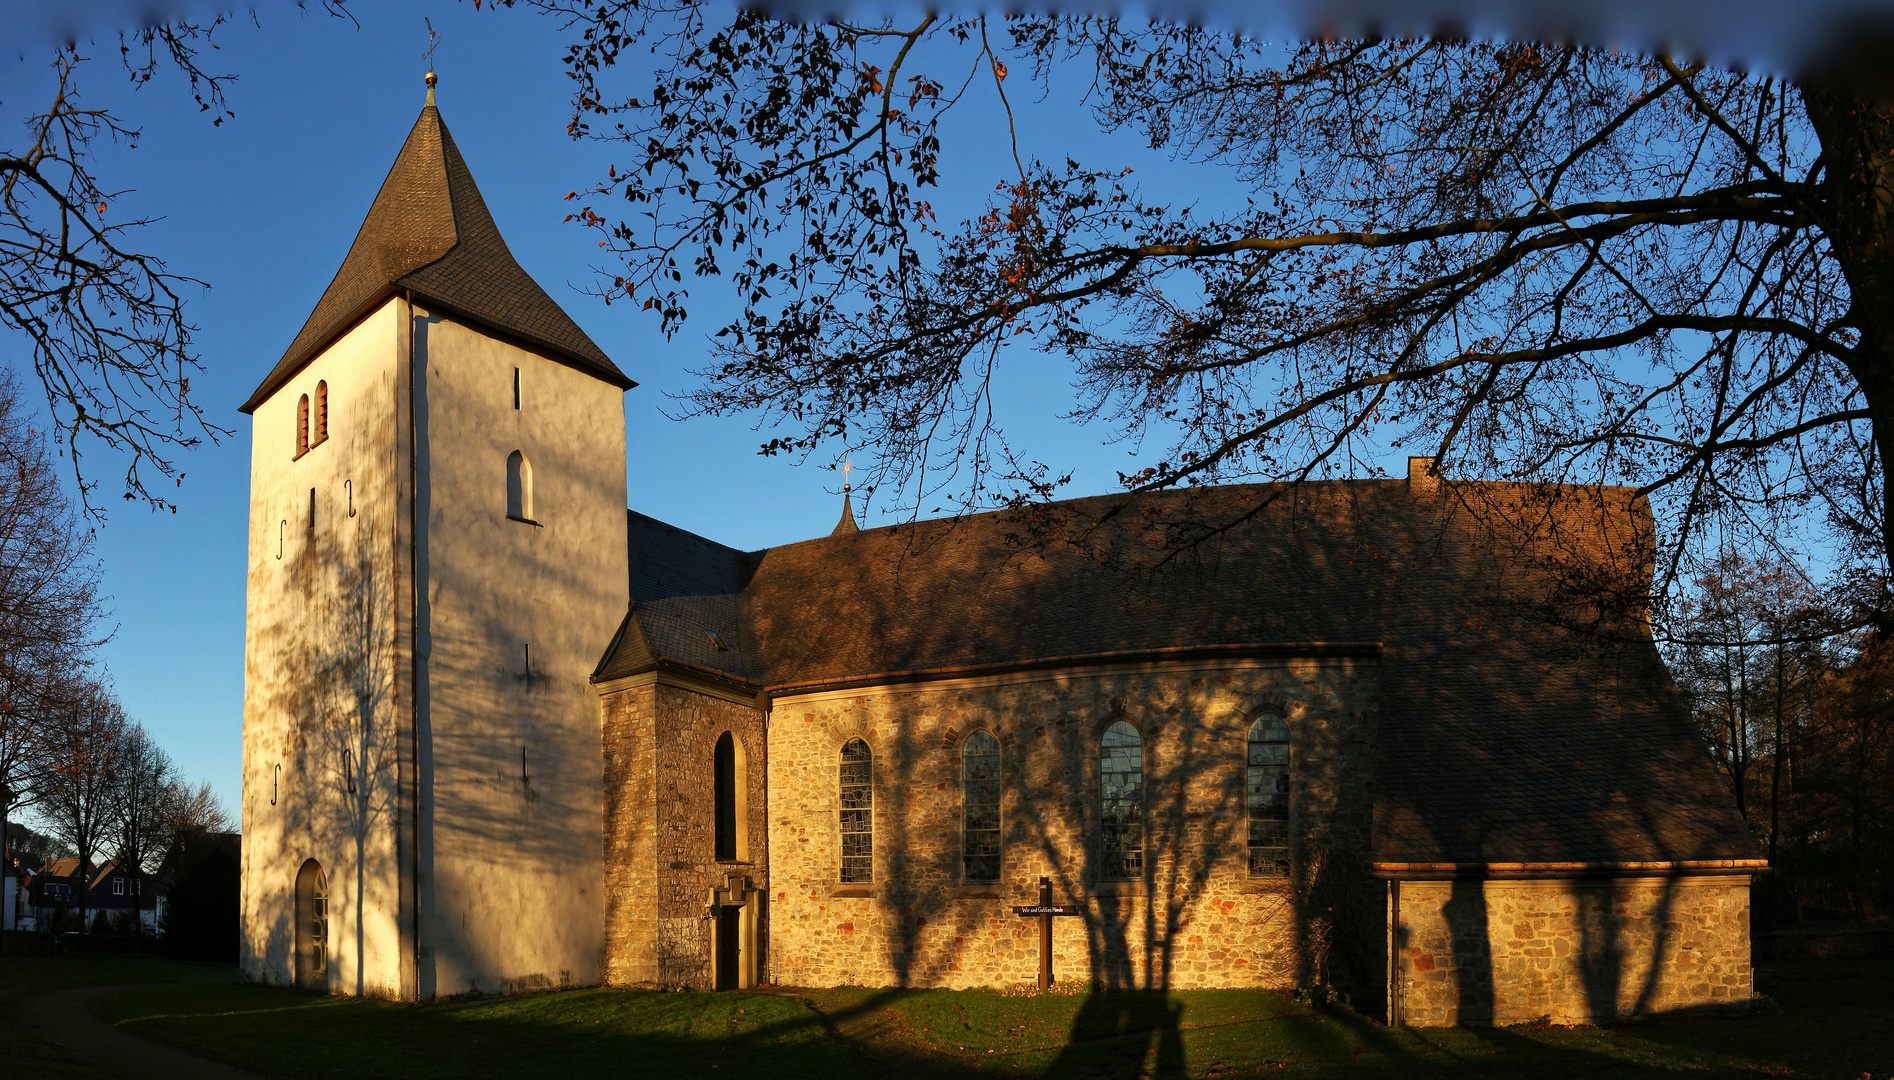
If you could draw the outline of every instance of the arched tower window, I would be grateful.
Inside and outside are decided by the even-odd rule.
[[[1104,730],[1100,744],[1101,832],[1102,877],[1109,879],[1134,879],[1141,876],[1143,869],[1142,816],[1142,764],[1141,737],[1137,729],[1125,721],[1115,721]]]
[[[328,438],[328,390],[326,380],[317,382],[314,411],[314,431],[311,442],[312,446],[322,444]]]
[[[871,883],[873,856],[873,763],[871,750],[861,738],[852,738],[841,749],[839,771],[840,831],[842,846],[841,883]]]
[[[534,521],[534,505],[532,472],[530,464],[521,452],[517,450],[509,455],[507,462],[507,517],[524,521]]]
[[[713,753],[713,790],[715,833],[715,858],[719,861],[747,861],[747,767],[743,744],[733,732],[725,731],[718,740]]]
[[[1248,826],[1248,868],[1251,877],[1285,877],[1289,875],[1290,753],[1290,731],[1283,718],[1267,711],[1257,718],[1248,730],[1245,780]]]
[[[309,450],[310,410],[310,403],[309,396],[305,394],[299,398],[295,457],[300,457]]]
[[[1000,880],[1001,854],[1000,784],[1000,747],[997,739],[989,732],[980,730],[969,735],[962,745],[963,799],[963,879],[970,883],[991,883]]]
[[[326,989],[328,966],[328,924],[326,878],[319,863],[311,858],[303,864],[298,873],[295,898],[295,977],[298,986],[308,989]]]

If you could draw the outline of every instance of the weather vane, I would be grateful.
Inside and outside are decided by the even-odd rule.
[[[433,68],[433,56],[440,41],[440,36],[431,25],[431,19],[424,17],[428,32],[428,44],[423,56],[428,68],[426,76],[426,81],[431,91],[437,80]]]

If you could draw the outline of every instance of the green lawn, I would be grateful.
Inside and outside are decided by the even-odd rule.
[[[69,957],[0,955],[0,1016],[7,1021],[0,1024],[0,1059],[12,1076],[32,1077],[36,1080],[94,1080],[100,1075],[76,1062],[66,1050],[22,1030],[15,1020],[24,1001],[33,995],[78,986],[178,982],[208,980],[232,981],[235,975],[227,966],[176,963],[154,958],[120,957]]]
[[[729,1074],[845,1080],[879,1076],[1164,1077],[1232,1077],[1282,1073],[1312,1076],[1693,1076],[1894,1077],[1894,960],[1785,964],[1763,969],[1758,980],[1775,1007],[1739,1019],[1675,1019],[1604,1030],[1388,1030],[1350,1012],[1301,1008],[1274,994],[1238,991],[1021,997],[983,991],[826,990],[797,994],[703,994],[592,990],[402,1006],[228,985],[192,985],[131,990],[98,1000],[99,1015],[128,1029],[269,1075],[312,1078],[673,1076]]]

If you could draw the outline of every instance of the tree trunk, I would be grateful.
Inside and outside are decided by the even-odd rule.
[[[1780,819],[1779,806],[1784,754],[1784,706],[1786,665],[1785,658],[1785,646],[1779,644],[1776,648],[1776,673],[1773,759],[1770,786],[1770,822],[1768,838],[1767,857],[1772,866],[1775,860],[1779,831]]]
[[[1821,205],[1812,209],[1821,222],[1849,285],[1851,299],[1850,322],[1862,336],[1847,363],[1869,411],[1876,449],[1882,463],[1882,539],[1884,555],[1894,566],[1894,484],[1890,484],[1890,462],[1894,462],[1894,89],[1846,76],[1810,83],[1803,90],[1806,111],[1822,145],[1823,188]]]

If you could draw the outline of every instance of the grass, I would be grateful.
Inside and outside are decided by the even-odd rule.
[[[180,963],[154,958],[129,956],[83,957],[36,955],[16,956],[17,944],[9,934],[9,954],[0,958],[0,1018],[0,1059],[13,1076],[30,1076],[40,1080],[95,1080],[100,1074],[78,1063],[65,1049],[23,1030],[16,1021],[23,1003],[29,998],[44,993],[78,986],[184,982],[234,978],[227,966]]]
[[[1021,997],[988,991],[821,990],[794,993],[688,994],[616,990],[581,990],[505,999],[468,999],[407,1006],[229,985],[191,985],[130,990],[99,999],[96,1011],[125,1029],[268,1075],[299,1078],[512,1077],[517,1075],[695,1077],[737,1074],[829,1080],[890,1076],[940,1077],[1221,1078],[1280,1074],[1316,1077],[1476,1076],[1789,1077],[1887,1080],[1894,1075],[1894,960],[1782,963],[1759,971],[1759,984],[1774,1006],[1741,1019],[1669,1019],[1609,1029],[1390,1030],[1344,1009],[1312,1010],[1270,993],[1242,990]],[[113,981],[149,981],[158,968],[128,962],[82,961]],[[0,962],[0,989],[21,983],[14,961]]]

